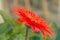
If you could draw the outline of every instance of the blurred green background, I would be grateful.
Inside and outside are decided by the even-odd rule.
[[[13,11],[12,13],[11,6],[12,4],[17,5],[23,6],[24,7],[29,10],[33,11],[34,13],[42,18],[47,22],[50,27],[52,27],[53,31],[53,35],[52,38],[51,38],[47,36],[47,38],[46,39],[41,36],[39,32],[34,32],[33,34],[29,28],[28,40],[60,40],[60,0],[0,0],[0,40],[25,40],[25,35],[26,27],[24,23],[19,23],[15,21],[16,16],[14,16]]]

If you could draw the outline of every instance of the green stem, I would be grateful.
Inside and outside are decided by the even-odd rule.
[[[26,27],[26,33],[25,40],[28,40],[28,27]]]

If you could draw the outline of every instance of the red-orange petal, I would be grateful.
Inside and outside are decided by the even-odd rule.
[[[16,18],[16,21],[19,22],[23,22],[23,19],[21,18]]]

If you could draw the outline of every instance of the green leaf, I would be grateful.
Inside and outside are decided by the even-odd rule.
[[[2,23],[4,24],[0,24],[0,34],[6,33],[12,29],[13,28],[9,25],[7,24],[9,23]]]

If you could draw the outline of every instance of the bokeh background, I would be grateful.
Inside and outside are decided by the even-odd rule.
[[[60,0],[0,0],[0,40],[25,40],[25,35],[26,27],[24,23],[19,23],[15,21],[16,16],[14,15],[11,9],[11,5],[13,4],[14,5],[19,5],[33,12],[37,15],[44,19],[48,24],[51,28],[52,26],[53,31],[53,35],[52,38],[51,38],[47,36],[47,38],[46,39],[41,36],[39,32],[35,31],[37,32],[32,33],[30,29],[29,28],[28,40],[60,40]]]

